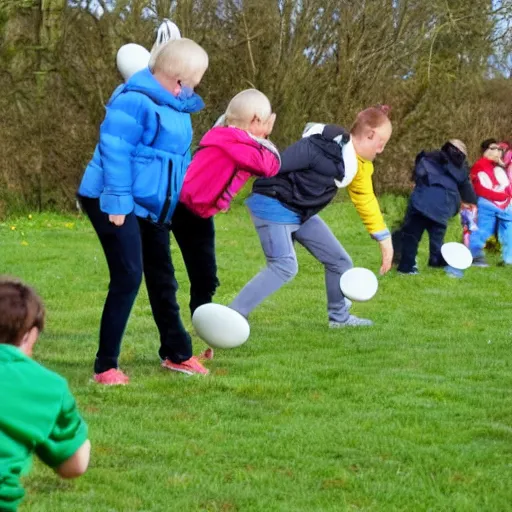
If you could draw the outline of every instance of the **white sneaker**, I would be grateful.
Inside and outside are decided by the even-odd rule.
[[[373,326],[374,324],[372,320],[360,318],[351,314],[345,322],[341,322],[329,321],[329,328],[357,327],[368,326]]]

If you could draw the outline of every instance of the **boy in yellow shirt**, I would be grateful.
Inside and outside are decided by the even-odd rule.
[[[281,156],[282,165],[278,174],[272,178],[262,178],[255,181],[252,193],[246,202],[267,260],[267,266],[246,285],[229,306],[247,318],[254,308],[296,275],[298,267],[294,246],[296,240],[325,266],[329,327],[368,326],[374,324],[369,320],[359,318],[349,313],[350,305],[341,292],[339,282],[341,275],[353,266],[351,258],[318,214],[335,196],[339,187],[347,187],[352,201],[371,236],[379,242],[382,255],[381,274],[389,271],[392,265],[393,251],[390,233],[385,224],[372,185],[373,161],[384,149],[392,133],[387,107],[370,107],[359,113],[349,133],[339,126],[316,124],[306,126],[303,138],[286,149]]]

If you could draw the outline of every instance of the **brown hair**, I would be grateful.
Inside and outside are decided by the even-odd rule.
[[[4,276],[0,278],[0,344],[9,344],[18,346],[21,342],[24,335],[34,327],[37,327],[40,332],[44,329],[45,309],[41,299],[33,289],[20,281],[15,279]]]
[[[350,131],[352,135],[362,135],[367,128],[375,129],[383,125],[384,123],[389,122],[389,115],[391,108],[387,105],[376,105],[359,112],[353,125],[352,126]]]

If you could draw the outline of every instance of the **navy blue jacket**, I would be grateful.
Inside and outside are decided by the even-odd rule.
[[[335,196],[338,190],[334,180],[342,181],[345,174],[344,163],[342,157],[342,146],[331,138],[324,135],[316,134],[301,139],[284,150],[281,154],[281,167],[277,175],[271,178],[261,178],[254,181],[253,192],[278,199],[284,206],[300,215],[303,222],[310,218],[327,206]],[[337,135],[345,132],[340,131]]]
[[[430,219],[444,225],[459,211],[461,200],[467,203],[476,204],[477,199],[469,179],[469,170],[465,161],[459,166],[455,165],[446,153],[442,151],[422,152],[417,155],[414,170],[414,177],[416,185],[410,199],[410,203],[412,207]]]

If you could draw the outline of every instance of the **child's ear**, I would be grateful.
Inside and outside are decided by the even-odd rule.
[[[39,334],[39,329],[36,327],[32,327],[23,337],[19,346],[19,349],[26,355],[30,357],[32,356],[33,348],[38,338]]]

